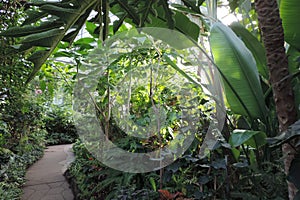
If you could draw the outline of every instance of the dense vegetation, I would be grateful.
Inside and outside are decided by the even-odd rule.
[[[6,199],[17,199],[21,192],[26,168],[42,155],[45,144],[75,143],[73,147],[76,158],[66,173],[78,199],[279,199],[300,199],[299,154],[299,106],[300,100],[299,85],[300,41],[297,23],[299,8],[296,0],[281,0],[278,6],[276,0],[267,5],[260,1],[205,1],[184,0],[174,3],[163,0],[150,1],[130,0],[125,1],[115,0],[65,0],[55,1],[0,1],[1,14],[0,82],[0,195]],[[113,169],[101,163],[91,149],[96,146],[86,139],[99,137],[95,134],[77,136],[76,131],[86,127],[75,127],[72,116],[78,121],[78,105],[84,105],[73,90],[79,84],[84,85],[84,89],[95,88],[87,95],[94,97],[92,105],[97,110],[96,116],[107,139],[128,152],[148,152],[170,145],[172,140],[191,134],[196,137],[183,156],[164,168],[145,173],[131,173]],[[224,126],[214,131],[215,135],[209,141],[211,124],[215,119],[217,93],[208,94],[205,89],[210,88],[199,80],[201,69],[217,69],[223,84],[226,109]],[[136,29],[141,27],[168,28],[187,36],[174,39],[170,36],[144,30],[151,37],[159,40],[154,42],[142,37]],[[136,135],[125,135],[138,126],[143,128],[156,125],[151,118],[155,115],[166,120],[165,125],[151,128],[154,134],[147,138],[140,138]],[[226,2],[228,9],[238,17],[239,21],[227,26],[217,21],[217,8]],[[126,38],[131,49],[119,41],[123,48],[104,48],[115,45],[114,38]],[[196,63],[191,62],[191,56],[188,50],[191,46],[196,47],[199,56]],[[127,105],[130,121],[122,117],[118,110],[123,104]],[[188,117],[192,118],[196,128],[179,123],[184,122],[184,113],[189,113]],[[272,22],[262,15],[268,10],[272,11]],[[164,110],[165,116],[158,115],[155,111],[157,105]],[[212,72],[207,80],[216,83]],[[278,34],[272,42],[272,34],[275,29]],[[108,63],[99,69],[99,61]],[[184,142],[176,142],[177,146],[184,147]],[[282,51],[274,52],[273,46]],[[135,81],[141,85],[131,85]],[[208,8],[206,12],[199,8]]]

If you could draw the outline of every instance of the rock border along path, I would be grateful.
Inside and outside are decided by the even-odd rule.
[[[45,153],[43,157],[29,168],[26,174],[26,183],[23,189],[23,194],[20,200],[73,200],[74,198],[72,191],[70,188],[68,183],[63,174],[67,168],[68,165],[74,160],[74,156],[72,150],[72,145],[71,144],[67,145],[60,145],[50,146],[45,149]]]

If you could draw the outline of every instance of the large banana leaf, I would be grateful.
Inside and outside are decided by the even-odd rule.
[[[110,11],[120,19],[114,21],[114,25],[113,29],[116,33],[124,21],[135,24],[135,26],[140,27],[146,26],[147,27],[156,27],[174,29],[186,35],[196,41],[197,41],[199,36],[200,30],[199,26],[193,22],[184,14],[171,8],[169,5],[167,0],[155,1],[138,1],[130,0],[126,1],[120,0],[114,0]],[[132,2],[139,2],[139,5],[132,4]],[[193,3],[190,1],[185,1],[186,4]],[[202,1],[198,3],[202,3]]]
[[[177,11],[172,11],[174,12],[174,16],[173,16],[175,24],[174,25],[174,29],[186,35],[196,41],[197,41],[200,33],[200,29],[199,26],[192,22],[188,17],[181,13]],[[164,11],[161,7],[157,7],[156,10],[158,14],[158,16],[157,17],[153,16],[148,17],[150,18],[152,23],[151,24],[147,24],[146,26],[153,27],[159,27],[166,28],[170,28],[167,23],[168,20],[169,19],[163,16]]]
[[[26,50],[35,47],[40,47],[29,56],[28,60],[33,61],[34,67],[28,78],[27,83],[32,80],[43,64],[54,50],[61,40],[72,42],[90,14],[97,0],[87,0],[83,1],[75,0],[63,0],[59,2],[53,2],[35,1],[32,5],[39,7],[39,10],[33,9],[28,11],[28,17],[25,21],[23,26],[17,27],[12,27],[0,33],[0,35],[10,37],[22,37],[20,50]],[[43,18],[42,23],[38,26],[31,25],[31,23],[39,23],[40,18]]]
[[[246,28],[239,23],[237,22],[235,22],[230,25],[230,28],[234,31],[236,35],[240,37],[243,42],[244,42],[246,46],[251,52],[255,59],[259,73],[259,74],[267,80],[269,80],[269,76],[267,66],[267,62],[265,49],[255,36],[250,33]]]
[[[210,42],[213,55],[224,82],[226,99],[233,112],[250,117],[252,119],[259,118],[265,121],[267,111],[261,86],[255,60],[251,53],[245,45],[235,34],[230,28],[220,23],[216,23],[211,27]]]
[[[300,50],[300,28],[299,24],[300,12],[300,5],[298,0],[281,0],[280,3],[280,15],[282,19],[282,22],[284,30],[284,34],[286,42]]]
[[[97,24],[101,22],[107,25],[108,23],[100,20],[106,19],[102,11],[99,7],[101,1],[97,0],[87,0],[83,1],[77,0],[45,1],[41,0],[37,0],[30,3],[34,8],[26,11],[28,17],[24,21],[23,26],[19,27],[14,27],[2,32],[0,35],[11,37],[23,37],[21,41],[22,45],[17,49],[24,51],[34,47],[38,47],[28,59],[34,63],[34,68],[27,81],[27,83],[34,78],[35,74],[38,72],[42,65],[54,50],[60,41],[64,41],[72,43],[86,21],[92,10],[95,9],[98,13],[91,21]],[[111,12],[120,18],[114,22],[114,33],[122,25],[124,20],[137,26],[145,26],[164,27],[178,30],[196,40],[199,35],[199,27],[195,24],[185,15],[170,8],[167,0],[157,1],[142,1],[130,0],[126,1],[120,0],[109,1],[111,8]],[[94,32],[96,35],[100,33],[97,26]],[[193,1],[185,1],[185,3],[191,4]],[[102,3],[108,1],[109,0],[102,0]],[[32,24],[39,24],[37,26]]]

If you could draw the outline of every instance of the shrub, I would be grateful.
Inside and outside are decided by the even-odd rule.
[[[51,111],[47,113],[47,114],[44,120],[45,126],[46,129],[48,133],[46,137],[47,143],[49,145],[61,144],[65,144],[74,143],[77,137],[76,130],[74,123],[72,119],[71,114],[68,110],[55,107],[53,107]]]
[[[71,184],[77,200],[81,200],[86,199],[94,200],[129,199],[149,199],[153,200],[158,198],[158,192],[154,191],[149,180],[151,176],[153,180],[158,175],[154,173],[140,174],[126,173],[109,168],[103,165],[90,154],[82,143],[78,140],[73,147],[76,158],[74,162],[70,166],[65,175]]]
[[[44,142],[45,130],[40,130],[33,133],[25,139],[20,140],[19,145],[15,147],[14,152],[6,148],[0,147],[0,193],[1,199],[19,199],[22,192],[21,187],[25,184],[25,179],[26,169],[43,155],[44,149]]]

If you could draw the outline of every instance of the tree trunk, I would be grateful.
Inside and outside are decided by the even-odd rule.
[[[297,117],[294,99],[294,95],[290,81],[290,79],[285,78],[289,75],[288,66],[288,60],[285,52],[284,43],[284,35],[281,18],[280,18],[278,5],[276,0],[255,0],[255,5],[258,16],[259,26],[261,30],[262,37],[266,50],[267,62],[269,70],[270,76],[270,82],[272,86],[277,115],[279,123],[279,128],[281,132],[285,130],[292,124],[296,121]],[[293,148],[288,144],[284,144],[282,148],[283,153],[285,157],[284,163],[285,167],[285,172],[288,173],[290,166],[291,162],[294,158],[295,152]],[[297,190],[292,183],[288,182],[289,195],[289,199],[294,199]]]

